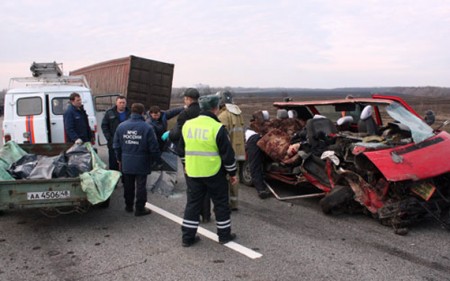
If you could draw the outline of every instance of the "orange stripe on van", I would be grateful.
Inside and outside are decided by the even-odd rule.
[[[30,116],[26,116],[26,132],[29,133],[29,141],[31,144],[35,143],[34,125],[34,116],[32,115]]]

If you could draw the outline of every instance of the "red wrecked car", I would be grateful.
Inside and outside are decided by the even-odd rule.
[[[267,155],[265,166],[265,178],[280,181],[299,188],[305,180],[315,186],[323,197],[320,202],[323,212],[328,214],[336,210],[361,208],[384,224],[392,226],[398,234],[406,234],[410,225],[424,218],[433,217],[444,227],[449,228],[450,192],[450,134],[430,126],[434,119],[434,115],[423,119],[401,98],[391,96],[373,95],[372,98],[357,98],[350,97],[343,99],[275,102],[274,106],[278,109],[277,118],[271,120],[271,130],[258,141],[258,145]],[[250,185],[251,181],[248,165],[244,162],[242,180],[245,184]],[[292,118],[301,121],[306,125],[295,128],[296,132],[292,131]],[[280,199],[269,185],[269,189]],[[315,196],[308,194],[303,197]]]

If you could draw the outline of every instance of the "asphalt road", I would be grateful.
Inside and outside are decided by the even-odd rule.
[[[201,242],[190,248],[182,248],[181,243],[181,232],[179,224],[155,212],[149,216],[137,217],[125,212],[121,186],[114,192],[109,209],[92,209],[84,214],[69,214],[51,218],[44,215],[38,210],[19,210],[5,212],[0,218],[0,280],[175,280],[381,280],[450,280],[450,233],[432,221],[426,221],[412,227],[406,236],[395,235],[391,228],[384,226],[367,216],[345,214],[326,216],[320,210],[317,198],[294,200],[289,202],[279,201],[274,198],[259,200],[253,187],[241,186],[239,211],[232,213],[232,230],[238,235],[236,243],[261,254],[260,258],[253,259],[203,236]],[[149,193],[148,202],[178,217],[182,217],[186,198],[184,194],[185,184],[181,175],[175,188],[177,193],[170,197]],[[215,233],[215,225],[213,221],[202,226]],[[105,150],[101,147],[100,154],[105,159]]]

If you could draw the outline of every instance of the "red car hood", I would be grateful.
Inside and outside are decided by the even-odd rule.
[[[388,181],[419,180],[430,178],[450,172],[450,135],[446,132],[440,132],[439,134],[418,144],[410,144],[390,149],[375,151],[363,152],[378,168]]]

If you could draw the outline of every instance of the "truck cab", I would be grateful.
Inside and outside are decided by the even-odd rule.
[[[93,100],[90,89],[87,82],[83,76],[64,76],[58,64],[54,62],[52,63],[33,63],[30,69],[34,77],[18,78],[12,78],[10,82],[10,86],[5,96],[4,109],[3,132],[3,139],[4,143],[10,140],[20,143],[27,143],[31,144],[42,143],[65,143],[66,140],[64,128],[63,115],[69,103],[69,97],[71,93],[75,92],[79,93],[82,99],[84,108],[88,116],[90,127],[97,139],[97,124]]]

